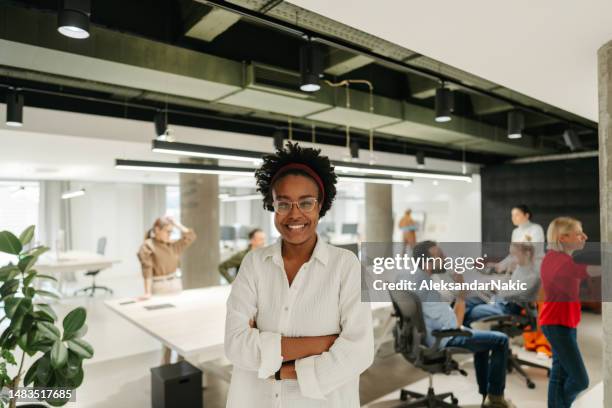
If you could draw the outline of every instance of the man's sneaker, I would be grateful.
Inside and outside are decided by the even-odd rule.
[[[504,398],[504,396],[488,395],[484,402],[482,406],[484,408],[517,408],[511,401]]]

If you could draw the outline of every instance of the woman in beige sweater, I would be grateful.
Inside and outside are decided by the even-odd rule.
[[[152,295],[168,294],[180,292],[182,288],[181,278],[175,274],[180,264],[181,253],[197,238],[194,231],[185,227],[170,217],[159,217],[145,236],[145,240],[137,254],[141,264],[145,291],[143,298],[148,298]],[[175,227],[181,231],[182,237],[174,242],[170,240],[171,233]]]

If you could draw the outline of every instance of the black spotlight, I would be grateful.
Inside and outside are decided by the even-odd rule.
[[[420,170],[421,169],[425,167],[425,155],[423,151],[417,151],[416,156],[417,166]]]
[[[572,129],[568,129],[564,131],[563,136],[564,141],[567,147],[572,151],[581,150],[583,147],[582,143],[579,137],[576,132]]]
[[[168,125],[166,112],[162,111],[158,111],[155,115],[154,120],[155,129],[157,137],[161,137],[167,135]]]
[[[454,109],[454,100],[453,95],[451,90],[443,85],[436,89],[435,102],[435,108],[436,112],[435,121],[438,122],[447,122],[451,120],[451,114]]]
[[[518,139],[522,137],[522,132],[524,128],[524,116],[522,112],[516,111],[512,111],[508,113],[508,132],[507,137],[510,139]]]
[[[358,159],[359,157],[359,146],[358,142],[354,141],[350,143],[350,154],[352,159]]]
[[[274,146],[276,150],[282,150],[283,148],[284,140],[284,136],[282,131],[280,130],[276,130],[273,134],[273,138]]]
[[[300,90],[307,92],[317,92],[320,88],[319,79],[323,69],[323,60],[321,50],[316,44],[309,43],[302,46],[300,50],[300,65],[301,81]]]
[[[58,21],[57,28],[60,33],[68,37],[78,39],[85,39],[89,37],[89,30],[91,7],[90,0],[63,0],[62,8],[58,11]]]
[[[7,94],[6,101],[6,125],[16,127],[21,127],[23,124],[23,117],[24,95],[14,90],[10,90]]]

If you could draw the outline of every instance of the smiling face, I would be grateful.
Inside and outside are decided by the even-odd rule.
[[[292,202],[294,203],[286,214],[280,214],[276,210],[274,220],[275,226],[284,241],[290,244],[297,245],[303,244],[312,239],[316,239],[316,230],[319,218],[319,212],[321,207],[320,203],[316,201],[313,209],[309,212],[300,210],[296,203],[306,200],[318,199],[319,191],[315,182],[308,177],[300,175],[289,174],[280,178],[273,186],[272,196],[274,203],[283,202]]]
[[[168,224],[162,227],[157,227],[157,225],[154,229],[155,239],[165,243],[170,242],[170,238],[174,227],[170,224]]]

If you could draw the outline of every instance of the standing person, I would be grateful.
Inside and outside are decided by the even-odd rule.
[[[265,233],[260,228],[255,228],[248,233],[249,244],[247,248],[236,253],[226,260],[219,264],[218,269],[219,273],[225,278],[228,283],[232,283],[235,278],[235,275],[230,274],[229,270],[234,269],[238,271],[243,259],[248,252],[264,246],[266,239]]]
[[[399,222],[399,227],[402,232],[404,245],[405,247],[414,248],[417,241],[416,232],[418,228],[417,224],[414,220],[411,215],[411,209],[407,209],[404,215]]]
[[[255,173],[258,191],[262,193],[264,208],[274,212],[274,224],[281,237],[275,244],[246,253],[227,303],[225,354],[234,365],[227,403],[227,408],[267,408],[275,406],[297,408],[359,408],[359,376],[373,361],[373,335],[371,309],[369,305],[361,302],[360,262],[352,252],[325,243],[316,233],[317,224],[330,208],[336,194],[336,176],[328,158],[320,155],[320,151],[290,143],[285,148],[265,157],[262,166]]]
[[[536,270],[539,271],[541,261],[544,256],[544,244],[545,240],[543,228],[538,224],[531,222],[532,213],[526,204],[520,204],[514,206],[511,210],[511,218],[512,222],[515,227],[511,236],[511,243],[531,243],[534,245],[535,253],[534,257],[535,261]],[[509,256],[494,266],[498,273],[514,270],[515,264],[512,256]]]
[[[577,342],[577,327],[581,318],[581,308],[579,293],[581,281],[591,276],[601,276],[601,267],[574,263],[572,252],[583,249],[588,236],[583,232],[581,223],[577,220],[569,217],[558,217],[551,222],[547,230],[548,250],[541,264],[541,277],[545,298],[539,317],[539,324],[552,347],[553,361],[548,390],[548,408],[569,408],[578,394],[588,388],[589,378]]]
[[[137,255],[140,261],[144,282],[144,295],[138,299],[145,300],[154,295],[159,295],[176,293],[182,290],[181,276],[177,276],[176,272],[180,264],[180,257],[183,252],[196,238],[195,232],[191,229],[185,227],[171,217],[165,216],[157,219],[150,230],[146,233],[144,242],[141,246]],[[163,351],[162,364],[169,364],[171,356],[171,350],[164,345]],[[175,227],[181,231],[182,237],[178,240],[173,242],[170,238]]]

